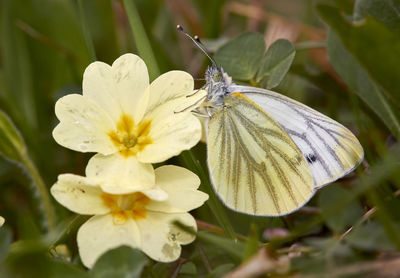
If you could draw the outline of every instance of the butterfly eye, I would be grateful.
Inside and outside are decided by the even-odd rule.
[[[218,82],[221,81],[222,77],[221,73],[217,72],[215,72],[212,77],[212,78],[214,82]]]

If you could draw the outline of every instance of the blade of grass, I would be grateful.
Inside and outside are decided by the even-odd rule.
[[[236,236],[233,228],[228,217],[225,212],[213,190],[212,186],[207,175],[199,162],[195,157],[191,151],[186,151],[181,154],[182,161],[186,167],[194,172],[200,177],[203,188],[210,197],[207,203],[214,215],[216,219],[223,229],[226,234],[231,238],[236,240]]]
[[[86,22],[84,9],[83,2],[82,0],[77,0],[78,2],[78,6],[80,22],[84,38],[86,46],[87,46],[89,53],[91,61],[95,61],[97,60],[95,50],[91,36],[87,22]]]
[[[158,76],[160,75],[160,71],[157,63],[150,43],[141,20],[133,0],[123,0],[123,5],[124,5],[134,40],[140,55],[146,63],[149,70],[150,80],[154,80]]]
[[[49,231],[53,231],[55,224],[55,216],[48,190],[34,163],[29,156],[25,143],[21,134],[9,117],[5,113],[0,110],[0,155],[25,169],[32,180],[32,187],[34,190],[34,197],[40,198],[38,203],[40,204],[39,209],[44,215],[45,224]]]

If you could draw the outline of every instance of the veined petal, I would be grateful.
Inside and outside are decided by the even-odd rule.
[[[186,212],[201,206],[208,198],[208,195],[196,189],[200,186],[200,180],[197,175],[182,167],[169,165],[167,166],[161,166],[155,170],[156,179],[156,183],[160,188],[168,193],[168,199],[161,201],[151,201],[146,207],[147,210],[169,213],[173,213]]]
[[[185,99],[192,91],[194,86],[194,82],[193,77],[189,74],[183,71],[170,71],[163,74],[153,81],[148,88],[149,94],[149,103],[147,107],[146,114],[150,113],[161,105],[176,99],[179,98]]]
[[[189,213],[169,214],[154,212],[147,212],[146,218],[135,220],[139,228],[141,236],[141,249],[149,256],[153,259],[162,262],[170,262],[175,260],[180,256],[181,250],[181,244],[187,244],[192,242],[195,238],[195,236],[178,228],[173,222],[177,221],[196,230],[197,228],[194,218]]]
[[[109,250],[125,245],[135,248],[139,247],[140,239],[140,234],[135,221],[129,220],[121,224],[114,224],[112,215],[108,214],[106,215],[98,215],[91,218],[79,228],[77,235],[77,240],[80,256],[83,263],[86,267],[91,268],[95,262],[101,255]]]
[[[58,176],[58,180],[51,188],[51,192],[53,196],[58,202],[72,211],[81,214],[104,214],[109,212],[109,208],[104,203],[101,197],[102,191],[98,185],[88,178],[71,174],[63,174]]]
[[[137,154],[138,160],[144,163],[156,163],[164,161],[174,156],[179,154],[184,150],[190,149],[192,147],[197,144],[201,136],[201,125],[198,119],[188,112],[174,114],[172,109],[171,114],[167,115],[154,117],[152,120],[152,127],[148,136],[152,139],[152,144],[147,145],[142,151]]]
[[[119,103],[124,113],[130,114],[134,115],[137,105],[145,92],[149,85],[149,78],[146,65],[140,57],[136,55],[127,53],[121,56],[116,60],[114,62],[112,66],[112,72],[114,81],[116,85]],[[139,121],[142,119],[135,119],[135,121]]]
[[[98,153],[89,160],[86,170],[86,176],[97,182],[101,187],[103,191],[112,194],[126,194],[138,191],[151,189],[154,186],[155,182],[154,170],[151,164],[140,163],[134,156],[126,157],[121,156],[118,152],[111,155],[105,156]]]
[[[109,154],[114,152],[117,150],[109,138],[107,132],[114,129],[114,123],[109,115],[97,104],[93,101],[78,94],[72,94],[61,98],[57,101],[55,109],[56,115],[60,122],[53,131],[53,136],[57,143],[70,149],[82,152],[99,152],[105,154]]]

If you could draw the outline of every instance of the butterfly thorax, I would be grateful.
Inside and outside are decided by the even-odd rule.
[[[231,77],[224,71],[222,67],[213,66],[209,66],[205,72],[205,76],[207,92],[207,97],[206,101],[210,103],[210,105],[214,107],[219,106],[224,106],[224,98],[232,93],[230,87],[234,84]]]

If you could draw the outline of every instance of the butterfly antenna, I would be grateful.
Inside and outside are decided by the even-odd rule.
[[[208,57],[211,62],[212,62],[213,66],[217,67],[217,65],[215,61],[207,52],[207,51],[203,45],[200,41],[198,37],[199,36],[195,36],[195,38],[194,38],[185,31],[181,25],[177,25],[177,29],[183,33],[186,36],[191,39],[194,44]]]

